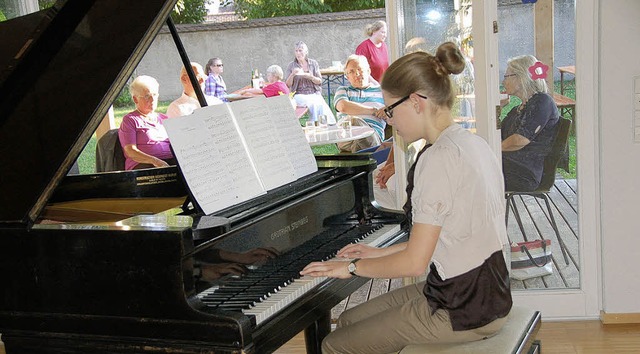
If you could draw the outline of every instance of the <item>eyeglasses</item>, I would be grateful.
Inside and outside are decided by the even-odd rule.
[[[225,65],[223,64],[215,64],[213,66],[218,67],[222,67]]]
[[[142,96],[136,96],[142,98],[146,100],[150,100],[159,97],[159,94],[157,93],[152,93]]]
[[[503,77],[503,79],[507,79],[508,77],[517,76],[516,74],[505,74]]]
[[[346,72],[347,75],[353,75],[357,73],[361,75],[365,72],[361,69],[351,69]]]
[[[385,108],[384,107],[384,112],[387,117],[387,119],[392,119],[393,117],[393,109],[411,97],[409,96],[411,95],[407,95],[396,102],[392,104]],[[416,93],[416,95],[424,99],[427,99],[428,97]]]

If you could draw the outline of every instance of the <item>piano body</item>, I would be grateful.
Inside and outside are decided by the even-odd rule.
[[[408,235],[404,216],[377,208],[372,197],[371,174],[376,162],[367,156],[350,155],[318,158],[319,171],[254,199],[210,215],[202,215],[185,203],[188,193],[177,167],[71,176],[66,175],[172,10],[175,1],[71,0],[59,1],[53,8],[0,24],[3,53],[0,62],[0,161],[3,167],[0,195],[0,330],[8,353],[62,353],[85,352],[124,353],[270,353],[304,329],[308,352],[319,352],[320,341],[330,330],[330,309],[367,281],[357,277],[345,280],[299,277],[298,271],[311,260],[328,259],[342,246],[359,240],[383,246],[395,243]],[[246,260],[257,251],[268,249],[276,257]]]

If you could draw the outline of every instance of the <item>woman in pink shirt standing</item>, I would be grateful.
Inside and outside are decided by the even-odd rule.
[[[365,31],[369,38],[360,43],[356,49],[355,54],[362,55],[367,58],[371,71],[371,76],[380,83],[382,75],[389,65],[389,61],[387,47],[384,41],[385,41],[387,34],[387,24],[383,21],[376,21],[375,23],[368,25]]]

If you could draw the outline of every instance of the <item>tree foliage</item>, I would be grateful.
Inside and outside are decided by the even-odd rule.
[[[250,19],[264,18],[322,13],[348,11],[364,9],[383,8],[385,4],[384,0],[353,0],[349,1],[339,0],[291,0],[287,1],[277,0],[234,0],[236,12],[245,18]]]
[[[187,23],[200,23],[204,22],[207,12],[205,4],[209,2],[208,0],[179,0],[176,5],[171,15],[173,22],[182,24]]]

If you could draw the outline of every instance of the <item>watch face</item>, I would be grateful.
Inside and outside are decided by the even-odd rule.
[[[351,274],[352,273],[356,270],[356,265],[354,263],[350,263],[348,266],[348,270]]]

